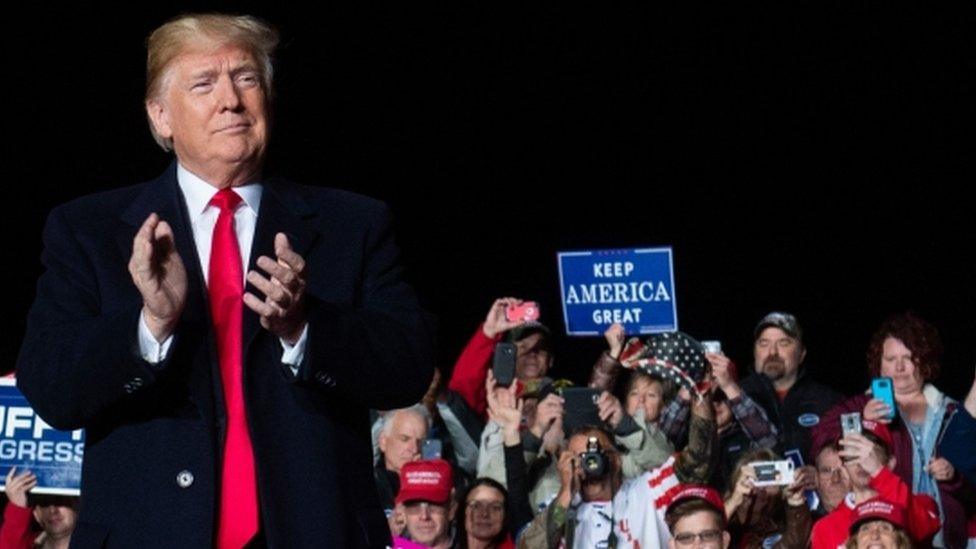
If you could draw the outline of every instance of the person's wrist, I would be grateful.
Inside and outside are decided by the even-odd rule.
[[[157,341],[162,342],[172,334],[175,326],[175,321],[158,316],[152,313],[146,305],[142,310],[143,318],[150,332]]]
[[[741,395],[741,390],[739,386],[736,382],[730,380],[724,384],[721,384],[720,387],[728,399],[732,399],[737,398]]]

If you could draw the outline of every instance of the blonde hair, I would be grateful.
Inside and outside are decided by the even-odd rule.
[[[258,65],[266,98],[270,101],[273,93],[273,72],[272,55],[279,42],[279,35],[276,29],[256,17],[210,13],[206,14],[189,14],[176,17],[153,31],[146,40],[147,53],[145,101],[159,100],[166,87],[171,66],[174,60],[192,47],[219,47],[231,44],[245,49],[251,53]],[[150,119],[150,130],[156,142],[166,151],[172,150],[173,144],[172,139],[160,137]]]

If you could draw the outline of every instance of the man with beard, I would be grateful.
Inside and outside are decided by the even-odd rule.
[[[761,320],[754,331],[754,355],[755,373],[747,377],[741,385],[743,391],[762,407],[778,432],[777,450],[782,454],[789,455],[794,451],[799,451],[806,463],[810,463],[811,429],[820,422],[820,416],[841,400],[841,394],[813,380],[802,365],[807,352],[802,340],[802,330],[793,314],[772,311]]]

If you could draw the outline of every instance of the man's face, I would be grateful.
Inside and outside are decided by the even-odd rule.
[[[425,420],[417,414],[406,412],[399,412],[394,415],[389,435],[381,434],[379,438],[379,446],[384,455],[386,470],[398,473],[403,464],[420,459],[422,444],[427,435],[427,425]]]
[[[781,380],[788,381],[794,380],[800,365],[805,357],[805,350],[800,342],[779,328],[775,327],[767,327],[761,332],[754,345],[754,355],[756,371],[765,375],[774,382]]]
[[[263,88],[259,66],[250,53],[238,46],[227,46],[191,48],[174,60],[167,72],[161,97],[147,102],[147,109],[158,134],[173,139],[175,152],[180,162],[193,173],[203,176],[242,168],[245,172],[257,171],[263,159],[268,135],[266,92]]]
[[[406,529],[410,536],[411,540],[426,546],[432,547],[441,543],[449,537],[449,526],[453,517],[454,511],[450,503],[440,504],[423,501],[412,501],[404,503],[404,511],[406,518]]]
[[[681,548],[703,547],[728,549],[730,541],[730,534],[724,530],[714,511],[701,510],[682,517],[676,522],[672,530],[672,536],[669,542],[670,549]]]
[[[69,535],[73,532],[77,518],[77,514],[73,507],[61,505],[45,505],[35,507],[33,512],[34,516],[37,521],[48,535],[55,539],[60,539]]]
[[[830,446],[822,450],[816,459],[817,475],[817,490],[826,510],[831,511],[838,506],[847,493],[851,492],[851,481],[847,471],[837,451]]]
[[[480,540],[489,541],[501,532],[505,517],[504,496],[496,489],[490,486],[480,485],[472,490],[466,499],[465,518],[465,528],[468,534]]]
[[[883,343],[880,372],[881,376],[891,377],[895,392],[901,394],[917,392],[922,388],[922,382],[918,369],[913,360],[913,353],[898,339],[889,336]]]
[[[518,351],[516,362],[516,376],[522,380],[531,380],[541,378],[545,376],[551,364],[552,357],[550,352],[542,348],[541,344],[544,337],[542,333],[537,332],[529,335],[516,342],[516,346]]]
[[[625,409],[628,415],[634,416],[638,409],[644,409],[645,413],[645,421],[649,423],[656,422],[660,415],[663,391],[661,383],[645,376],[640,376],[633,383],[627,395]]]

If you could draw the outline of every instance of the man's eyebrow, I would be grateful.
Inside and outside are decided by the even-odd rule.
[[[190,78],[192,79],[211,78],[217,74],[217,70],[210,68],[196,70],[190,73]]]
[[[257,65],[251,62],[246,62],[242,64],[235,67],[230,71],[232,75],[235,75],[244,72],[258,72],[258,68]]]

